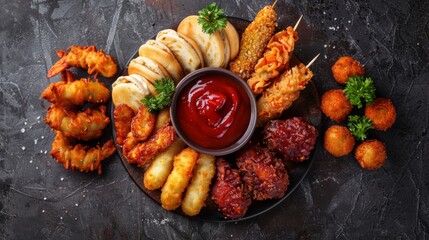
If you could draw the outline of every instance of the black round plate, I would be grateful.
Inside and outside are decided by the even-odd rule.
[[[205,206],[198,215],[192,218],[204,221],[234,222],[249,219],[268,211],[282,202],[297,188],[308,172],[314,160],[314,155],[319,145],[318,140],[314,149],[313,149],[309,159],[299,164],[292,164],[287,166],[289,177],[289,185],[284,197],[280,199],[257,201],[253,201],[244,217],[236,220],[226,219],[217,209],[212,200],[208,198]],[[319,96],[314,84],[311,80],[307,85],[305,89],[301,91],[300,96],[287,111],[283,114],[282,118],[286,118],[294,116],[302,117],[308,122],[317,128],[319,128],[321,120],[321,114]],[[113,134],[118,153],[124,166],[131,177],[141,190],[160,205],[161,210],[160,194],[160,190],[151,191],[145,188],[143,182],[143,174],[146,168],[140,168],[135,165],[129,164],[123,154],[121,149],[116,143],[116,134],[113,127]],[[239,18],[231,17],[227,19],[234,25],[240,36],[250,22]],[[291,62],[291,66],[300,62],[298,58],[294,55]],[[175,212],[184,216],[187,216],[178,208]],[[128,62],[127,66],[131,60],[138,56],[138,50]],[[111,115],[112,121],[114,121],[113,115],[114,107],[112,103]],[[171,25],[171,29],[176,29],[179,24]],[[127,75],[127,68],[124,69],[123,75]]]

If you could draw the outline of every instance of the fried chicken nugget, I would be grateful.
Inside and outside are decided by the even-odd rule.
[[[373,170],[378,169],[382,167],[386,159],[386,151],[385,146],[381,141],[375,140],[366,140],[358,146],[357,147],[355,151],[355,157],[358,162],[362,168],[370,170]]]
[[[396,119],[396,111],[394,106],[390,100],[391,99],[381,98],[376,98],[373,104],[366,106],[365,111],[365,116],[369,119],[371,120],[375,130],[385,131],[391,127],[394,123]]]
[[[353,136],[348,128],[342,126],[334,125],[327,129],[325,133],[324,140],[324,147],[329,153],[335,157],[339,157],[344,156],[348,154],[352,151],[355,144],[355,140]]]
[[[144,106],[140,106],[139,109],[138,113],[136,115],[132,120],[131,125],[131,130],[134,135],[137,139],[141,141],[145,141],[151,134],[155,126],[156,115],[148,111],[148,108]]]
[[[341,122],[345,120],[352,110],[352,106],[350,102],[347,98],[343,90],[339,89],[334,89],[325,92],[321,98],[321,109],[324,114],[332,120],[337,122]]]
[[[146,170],[144,174],[144,186],[149,190],[153,190],[161,188],[164,184],[173,167],[173,162],[175,154],[176,155],[185,148],[185,143],[180,138],[176,137],[176,139],[166,150],[155,157],[155,158]]]
[[[182,204],[182,209],[185,214],[189,216],[194,216],[198,214],[205,205],[205,202],[209,192],[212,179],[216,173],[215,158],[214,156],[208,155],[203,153],[199,153],[196,166],[193,172],[193,176],[187,188]]]
[[[157,114],[157,115],[155,123],[154,131],[156,131],[158,130],[167,124],[170,123],[171,120],[170,115],[170,109],[171,108],[167,107],[163,109]]]
[[[198,152],[188,147],[183,150],[177,155],[174,158],[173,169],[168,177],[166,182],[161,191],[161,199],[162,207],[167,210],[174,210],[180,206],[182,201],[182,195],[186,188],[191,178],[193,173],[193,169],[197,161],[198,156]]]
[[[363,76],[365,72],[364,67],[360,65],[360,63],[356,60],[348,56],[343,56],[338,59],[331,69],[335,80],[339,83],[342,84],[346,84],[347,81],[349,77],[356,76],[356,75]]]
[[[126,104],[122,103],[115,107],[114,112],[114,122],[116,137],[116,142],[119,146],[123,145],[128,133],[131,131],[131,122],[135,115],[134,110]]]

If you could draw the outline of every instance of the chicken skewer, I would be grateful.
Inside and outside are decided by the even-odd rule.
[[[312,63],[317,59],[318,55],[306,66],[302,63],[293,67],[275,79],[272,85],[263,92],[257,102],[258,112],[258,124],[263,125],[270,120],[279,117],[283,111],[289,108],[292,104],[300,96],[300,91],[304,89],[306,85],[311,79],[313,77],[313,73],[309,68]]]
[[[279,32],[274,35],[269,42],[265,50],[263,57],[259,59],[257,64],[255,66],[254,71],[251,78],[247,80],[248,85],[252,90],[254,94],[259,94],[263,92],[271,83],[273,79],[279,75],[281,71],[288,68],[289,63],[294,49],[295,43],[299,38],[297,32],[295,31],[299,24],[302,17],[302,15],[293,29],[290,25],[286,30],[284,30]]]

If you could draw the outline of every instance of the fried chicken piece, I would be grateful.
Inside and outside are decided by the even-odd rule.
[[[119,146],[123,145],[128,133],[131,132],[131,123],[135,115],[134,111],[132,108],[125,104],[120,104],[114,108],[114,122],[116,137],[116,142]]]
[[[239,76],[244,80],[247,80],[251,75],[254,70],[254,68],[258,61],[262,56],[265,48],[267,44],[270,40],[274,33],[275,29],[277,25],[276,18],[277,20],[277,14],[272,6],[266,6],[258,12],[254,20],[250,23],[241,36],[240,47],[238,55],[235,60],[230,63],[229,68],[230,70]]]
[[[237,158],[236,163],[239,169],[242,174],[244,183],[251,190],[253,199],[258,200],[273,199],[282,198],[286,192],[289,182],[288,175],[284,165],[281,159],[275,157],[275,154],[268,149],[257,145],[255,146],[251,145],[244,150],[240,152]]]
[[[324,146],[325,150],[335,157],[339,157],[344,156],[348,154],[352,151],[355,144],[355,140],[353,136],[348,128],[342,126],[334,125],[327,129],[325,133],[324,140]]]
[[[312,71],[305,66],[304,64],[300,64],[286,71],[274,80],[273,84],[262,93],[261,97],[257,100],[258,114],[258,124],[263,125],[267,122],[272,119],[277,118],[281,115],[283,111],[289,108],[292,104],[300,95],[300,91],[304,89],[306,84],[310,81],[313,75]]]
[[[97,170],[100,175],[102,170],[101,165],[101,161],[102,161],[114,153],[116,149],[114,145],[112,139],[103,144],[103,146],[98,146],[91,148],[87,146],[80,144],[75,144],[74,139],[66,137],[63,133],[59,131],[55,131],[56,135],[52,144],[52,149],[50,153],[52,157],[56,159],[59,163],[63,164],[66,169],[75,169],[81,172],[87,172]]]
[[[136,138],[127,141],[129,133],[125,141],[123,149],[124,154],[127,159],[129,163],[134,163],[141,167],[148,163],[152,160],[160,153],[167,149],[174,141],[176,137],[175,131],[172,126],[166,125],[158,131],[152,136],[147,140],[143,142],[138,142],[138,139]]]
[[[102,131],[106,128],[110,121],[109,117],[106,116],[106,106],[100,106],[94,110],[89,108],[82,112],[77,112],[61,107],[57,106],[54,104],[49,107],[45,120],[45,123],[49,125],[53,129],[63,132],[65,136],[79,139],[87,141],[98,138],[102,135]]]
[[[147,107],[143,106],[140,106],[139,110],[135,117],[132,119],[131,126],[131,130],[135,137],[140,141],[145,141],[151,134],[154,129],[155,126],[156,116],[155,114],[149,112]]]
[[[390,100],[391,99],[382,98],[379,98],[375,99],[373,104],[369,105],[366,106],[365,111],[365,116],[369,119],[371,120],[375,130],[385,131],[391,127],[395,123],[396,117],[396,110],[393,104]]]
[[[103,83],[89,79],[82,78],[81,80],[73,81],[66,80],[67,82],[64,81],[52,83],[42,92],[41,97],[46,100],[58,106],[68,107],[72,107],[75,105],[81,105],[87,102],[100,104],[106,103],[110,97],[110,91]]]
[[[356,147],[355,153],[355,157],[358,162],[362,168],[370,170],[378,169],[382,167],[385,161],[387,156],[386,153],[385,145],[380,141],[376,140],[366,140]]]
[[[55,63],[48,72],[47,78],[49,78],[54,76],[70,67],[80,67],[88,70],[88,74],[96,74],[100,73],[103,77],[112,77],[116,75],[117,71],[117,66],[112,56],[111,55],[107,55],[101,50],[97,51],[95,46],[72,46],[67,50],[71,50],[68,53],[63,50],[57,50],[57,54],[60,60]]]
[[[250,192],[245,187],[240,176],[238,169],[232,168],[231,164],[220,158],[217,160],[216,165],[217,171],[216,175],[216,179],[211,191],[211,197],[217,206],[219,211],[227,218],[236,219],[240,218],[244,216],[251,202]]]
[[[349,77],[356,76],[356,75],[363,76],[365,72],[364,67],[360,65],[360,63],[356,60],[348,56],[343,56],[338,59],[331,69],[335,80],[339,83],[342,84],[346,84]]]
[[[301,162],[308,159],[315,145],[318,133],[315,127],[298,117],[282,120],[274,120],[269,122],[265,127],[263,131],[263,139],[269,149],[278,152],[282,157],[282,159],[286,161]]]
[[[344,90],[338,89],[334,89],[325,92],[321,98],[321,109],[324,114],[332,120],[337,122],[341,122],[345,120],[351,112],[353,107],[343,91]]]
[[[254,94],[260,94],[271,84],[272,80],[280,74],[280,72],[289,66],[289,62],[293,52],[295,43],[298,39],[298,35],[291,26],[286,29],[277,33],[272,37],[265,50],[263,57],[259,59],[254,69],[255,70],[252,74],[251,78],[247,80],[248,85],[252,90]]]

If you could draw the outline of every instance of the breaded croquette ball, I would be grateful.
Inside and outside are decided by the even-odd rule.
[[[396,119],[396,111],[394,106],[390,100],[391,99],[381,98],[376,98],[373,104],[366,106],[365,111],[365,116],[372,121],[372,123],[374,127],[374,129],[384,131],[390,128],[394,123]]]
[[[358,162],[362,168],[370,170],[377,169],[378,169],[384,164],[386,157],[386,152],[385,145],[381,142],[377,140],[367,140],[363,142],[358,146],[357,147],[355,151],[355,157]]]
[[[324,140],[324,147],[329,153],[335,157],[339,157],[344,156],[348,154],[352,151],[355,144],[355,140],[348,128],[342,126],[334,125],[327,129],[325,133]]]
[[[321,102],[321,109],[326,116],[332,120],[337,122],[341,122],[345,120],[352,110],[352,105],[346,97],[345,93],[340,89],[334,89],[326,92],[322,95]]]
[[[343,56],[338,59],[331,69],[335,80],[339,83],[342,84],[346,84],[348,78],[354,76],[358,75],[363,76],[364,74],[364,67],[360,65],[360,63],[354,59],[348,56]]]

